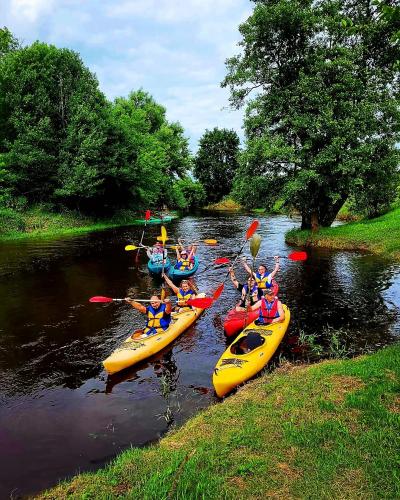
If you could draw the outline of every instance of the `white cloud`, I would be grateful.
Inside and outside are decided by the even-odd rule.
[[[51,11],[53,7],[54,0],[11,0],[11,14],[16,17],[18,16],[25,18],[29,22],[33,22],[37,21],[39,17]]]
[[[196,20],[213,15],[220,15],[236,7],[237,5],[237,0],[148,0],[144,1],[140,0],[128,0],[117,3],[114,3],[107,8],[106,12],[111,17],[137,16],[155,20],[162,23],[176,23],[191,20]]]

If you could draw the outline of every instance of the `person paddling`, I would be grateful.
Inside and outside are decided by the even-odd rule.
[[[261,299],[262,294],[259,290],[256,283],[255,279],[253,277],[249,277],[246,284],[241,284],[236,278],[233,267],[229,267],[229,272],[230,278],[234,286],[241,294],[241,300],[236,307],[236,311],[245,311],[248,305],[252,306]]]
[[[267,288],[263,290],[263,297],[255,304],[250,309],[254,311],[259,309],[259,316],[255,323],[255,324],[260,325],[266,325],[281,322],[283,322],[285,318],[285,315],[282,304],[279,300],[274,294],[273,288]]]
[[[195,298],[197,293],[192,283],[188,280],[182,280],[178,288],[164,273],[162,276],[165,280],[168,285],[174,292],[178,298],[177,307],[176,309],[180,312],[186,309],[192,309],[192,307],[187,304],[187,300]]]
[[[248,265],[245,259],[242,259],[242,263],[247,272],[254,277],[257,283],[258,288],[262,290],[266,288],[273,288],[273,280],[275,276],[278,272],[280,268],[279,260],[279,256],[274,256],[275,264],[274,270],[270,273],[267,273],[267,269],[265,265],[259,265],[257,272],[253,272],[251,268]]]
[[[168,329],[171,321],[171,308],[172,308],[170,300],[166,297],[162,302],[158,294],[154,293],[150,299],[150,305],[147,307],[140,303],[134,301],[131,297],[126,297],[125,300],[128,303],[134,308],[140,312],[147,315],[147,323],[141,335],[134,334],[134,338],[145,338],[152,335],[161,333]]]

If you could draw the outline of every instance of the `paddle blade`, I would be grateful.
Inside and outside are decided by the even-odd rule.
[[[299,251],[301,252],[292,252],[292,253],[288,255],[288,259],[292,260],[293,261],[303,261],[307,259],[308,257],[307,253],[303,251]]]
[[[230,263],[230,259],[228,258],[218,258],[214,260],[214,264],[217,265],[228,264]]]
[[[249,227],[246,233],[246,240],[249,240],[253,235],[256,231],[259,225],[259,221],[258,220],[254,220]]]
[[[213,239],[207,239],[203,240],[205,244],[210,245],[215,245],[219,242],[217,240]]]
[[[145,220],[147,221],[149,220],[151,216],[151,212],[150,210],[146,210],[145,215]]]
[[[139,247],[132,245],[127,245],[126,247],[125,245],[125,250],[128,251],[130,251],[137,250]]]
[[[157,242],[158,241],[162,242],[163,240],[162,241],[162,236],[157,236],[156,240],[157,238]],[[167,241],[171,238],[169,238],[167,236],[166,241]]]
[[[260,248],[262,238],[261,237],[259,234],[255,233],[252,237],[250,243],[250,252],[254,259],[256,259],[257,256]]]
[[[204,309],[208,308],[212,305],[214,301],[213,298],[207,297],[205,298],[201,298],[189,299],[187,302],[188,305],[198,308]]]
[[[165,226],[161,226],[161,241],[163,244],[164,245],[168,238],[167,236],[167,232]]]
[[[108,297],[100,296],[94,296],[89,299],[89,302],[94,303],[106,303],[113,302],[113,299]]]
[[[213,299],[216,300],[219,298],[222,293],[222,292],[224,289],[224,283],[222,283],[216,290],[213,295]]]

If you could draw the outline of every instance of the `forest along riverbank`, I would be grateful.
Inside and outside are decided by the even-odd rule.
[[[150,290],[161,286],[148,275],[145,253],[136,264],[131,253],[124,250],[125,244],[139,242],[143,227],[133,226],[62,238],[44,238],[0,242],[0,376],[0,462],[0,497],[33,494],[50,487],[80,471],[93,471],[103,467],[124,450],[156,441],[175,425],[180,426],[199,411],[215,402],[211,379],[214,366],[227,345],[222,326],[223,319],[238,299],[237,292],[227,283],[221,298],[201,316],[196,324],[159,355],[115,377],[107,377],[100,364],[134,329],[143,325],[144,319],[131,308],[121,304],[88,304],[88,298],[94,295],[124,296],[127,288],[134,286],[138,297],[147,298]],[[292,312],[291,325],[275,361],[284,357],[293,362],[307,361],[312,354],[303,348],[304,339],[311,345],[326,347],[334,337],[349,355],[373,351],[398,340],[400,329],[397,307],[400,303],[400,275],[398,266],[380,256],[311,248],[307,262],[295,263],[282,258],[279,277],[280,297]],[[184,217],[167,224],[168,235],[174,242],[179,235],[194,239],[216,238],[220,243],[217,247],[200,246],[198,252],[202,267],[218,257],[234,255],[241,246],[245,230],[255,215],[218,213]],[[299,220],[281,216],[258,216],[262,241],[258,261],[273,267],[273,254],[287,255],[294,250],[284,242],[286,231],[298,226]],[[196,281],[200,289],[210,293],[226,274],[226,268],[197,274]],[[152,244],[160,231],[159,225],[146,228],[144,244]],[[236,275],[242,280],[246,275],[239,266]],[[313,359],[318,359],[318,348],[313,348]],[[240,417],[238,425],[243,426],[244,418]]]
[[[375,219],[358,221],[331,228],[323,228],[314,234],[310,231],[301,231],[297,229],[292,230],[287,233],[286,238],[287,243],[293,245],[321,247],[333,249],[350,250],[366,250],[400,260],[400,208],[397,208],[384,215]]]
[[[84,474],[38,497],[40,498],[95,498],[100,490],[102,496],[111,498],[121,495],[143,498],[319,498],[323,490],[325,498],[399,498],[400,484],[397,477],[397,468],[400,449],[398,438],[400,419],[399,383],[400,379],[400,345],[394,345],[374,354],[345,361],[323,362],[310,367],[285,366],[248,384],[221,404],[213,406],[192,419],[181,429],[163,438],[159,444],[146,449],[133,449],[125,452],[107,468],[95,474]]]
[[[144,213],[137,213],[127,210],[122,210],[118,212],[111,218],[96,218],[88,216],[84,216],[76,211],[66,211],[57,213],[46,211],[38,207],[25,211],[19,211],[7,209],[0,210],[0,242],[10,240],[43,237],[47,238],[86,233],[119,227],[123,226],[136,225],[139,220],[144,220]],[[167,221],[178,217],[177,212],[173,211],[165,215]],[[152,218],[159,217],[159,214],[153,213]]]

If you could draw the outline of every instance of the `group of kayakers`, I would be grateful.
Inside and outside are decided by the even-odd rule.
[[[176,251],[176,263],[174,268],[180,271],[184,271],[193,268],[195,262],[194,258],[197,250],[197,246],[195,244],[191,245],[186,249],[182,241],[183,240],[178,239],[178,244],[175,249]],[[167,249],[163,246],[161,242],[156,242],[153,247],[147,248],[146,253],[150,260],[154,264],[161,264],[164,260],[164,264],[168,256]]]
[[[241,284],[237,279],[233,267],[229,269],[230,278],[234,286],[241,294],[241,299],[236,307],[236,311],[240,312],[249,311],[259,311],[259,316],[255,324],[269,324],[284,321],[285,317],[283,307],[277,296],[278,287],[274,279],[280,268],[279,260],[279,256],[274,256],[275,264],[274,270],[269,274],[265,265],[259,265],[257,271],[254,272],[247,264],[246,259],[242,259],[242,263],[249,276],[245,284]]]

